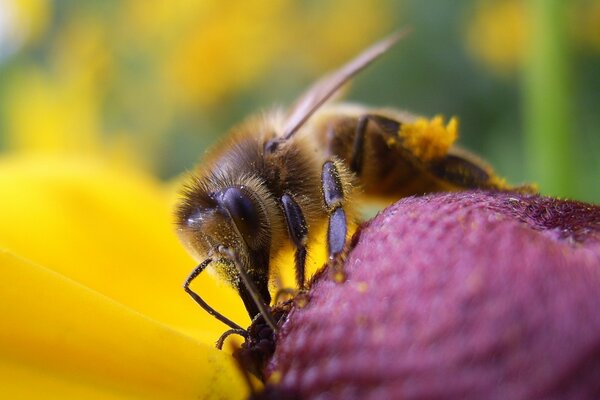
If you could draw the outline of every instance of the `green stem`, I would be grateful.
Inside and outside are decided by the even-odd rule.
[[[571,94],[569,88],[569,70],[566,8],[569,2],[562,0],[528,0],[531,19],[531,37],[526,51],[527,57],[523,79],[524,99],[525,138],[528,161],[528,176],[538,183],[542,193],[561,196],[574,196],[576,172],[573,161],[574,138],[571,131]]]

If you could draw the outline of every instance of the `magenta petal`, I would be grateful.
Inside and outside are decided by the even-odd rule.
[[[311,288],[309,305],[292,311],[280,334],[275,355],[268,369],[282,373],[277,389],[304,397],[430,399],[464,398],[509,399],[532,398],[600,398],[600,207],[582,203],[532,196],[498,193],[467,192],[404,199],[387,209],[366,225],[346,263],[347,281],[337,285],[324,274]]]

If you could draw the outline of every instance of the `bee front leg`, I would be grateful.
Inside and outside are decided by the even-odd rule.
[[[304,216],[300,207],[294,199],[287,193],[281,197],[281,203],[283,207],[285,219],[289,236],[296,249],[295,256],[295,269],[297,285],[300,290],[304,289],[305,277],[305,268],[307,249],[308,228]]]
[[[231,248],[221,245],[218,248],[219,253],[225,255],[233,264],[236,269],[240,279],[238,287],[238,293],[248,310],[253,310],[248,314],[254,319],[259,313],[274,332],[278,331],[276,323],[270,311],[268,304],[271,300],[265,280],[256,280],[260,288],[255,284],[253,279],[249,276],[242,263],[237,252]],[[253,311],[255,307],[257,312]]]
[[[329,215],[328,233],[327,234],[328,254],[330,262],[335,260],[342,252],[346,241],[347,229],[347,221],[346,214],[342,206],[345,200],[342,182],[338,166],[332,161],[328,161],[323,164],[322,173],[322,186],[324,202]],[[341,271],[334,271],[335,280],[343,280],[343,274],[340,274]]]

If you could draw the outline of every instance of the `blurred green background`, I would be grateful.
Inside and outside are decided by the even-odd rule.
[[[278,104],[289,104],[312,80],[349,59],[370,43],[409,24],[415,31],[387,56],[363,73],[354,83],[347,99],[377,106],[393,106],[429,116],[437,114],[460,117],[460,143],[489,160],[511,183],[538,182],[543,193],[600,203],[600,0],[474,0],[425,2],[414,0],[241,1],[222,1],[0,0],[0,148],[3,154],[30,153],[101,157],[107,161],[134,163],[165,180],[193,167],[205,149],[245,116]]]

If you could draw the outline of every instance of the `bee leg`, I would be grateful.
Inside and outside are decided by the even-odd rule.
[[[294,199],[287,193],[281,197],[281,202],[283,209],[289,236],[296,249],[295,254],[295,269],[296,281],[299,288],[303,290],[305,281],[305,268],[307,249],[308,228],[304,216],[300,207]]]
[[[349,165],[351,170],[358,176],[360,176],[362,169],[364,141],[365,136],[369,119],[369,115],[364,115],[359,118],[357,125],[353,142],[352,152]]]
[[[241,279],[241,283],[238,288],[238,291],[245,304],[249,304],[250,300],[255,304],[259,312],[263,317],[265,321],[271,328],[275,332],[279,331],[273,317],[264,300],[264,297],[248,275],[239,259],[238,254],[231,249],[224,246],[219,246],[218,251],[228,257],[233,263]],[[268,295],[268,290],[265,291]]]
[[[217,319],[230,327],[234,331],[245,331],[242,327],[232,321],[214,309],[205,302],[198,294],[191,290],[189,286],[194,279],[213,261],[210,258],[205,260],[195,268],[185,281],[183,287],[186,292],[190,295],[195,302],[201,306],[204,310]]]
[[[323,164],[322,173],[322,187],[324,198],[324,202],[329,215],[329,220],[327,238],[329,260],[334,260],[342,251],[346,242],[347,226],[346,214],[342,206],[344,199],[343,187],[338,169],[333,161],[328,161]]]
[[[352,172],[359,176],[361,175],[362,169],[364,149],[364,141],[369,121],[373,121],[385,134],[393,137],[398,135],[400,127],[400,122],[375,114],[366,114],[359,117],[356,128],[353,143],[352,152],[349,165]]]
[[[429,170],[434,176],[447,182],[463,188],[480,189],[493,189],[490,174],[486,170],[464,157],[452,154],[448,154],[443,158],[430,166]]]

